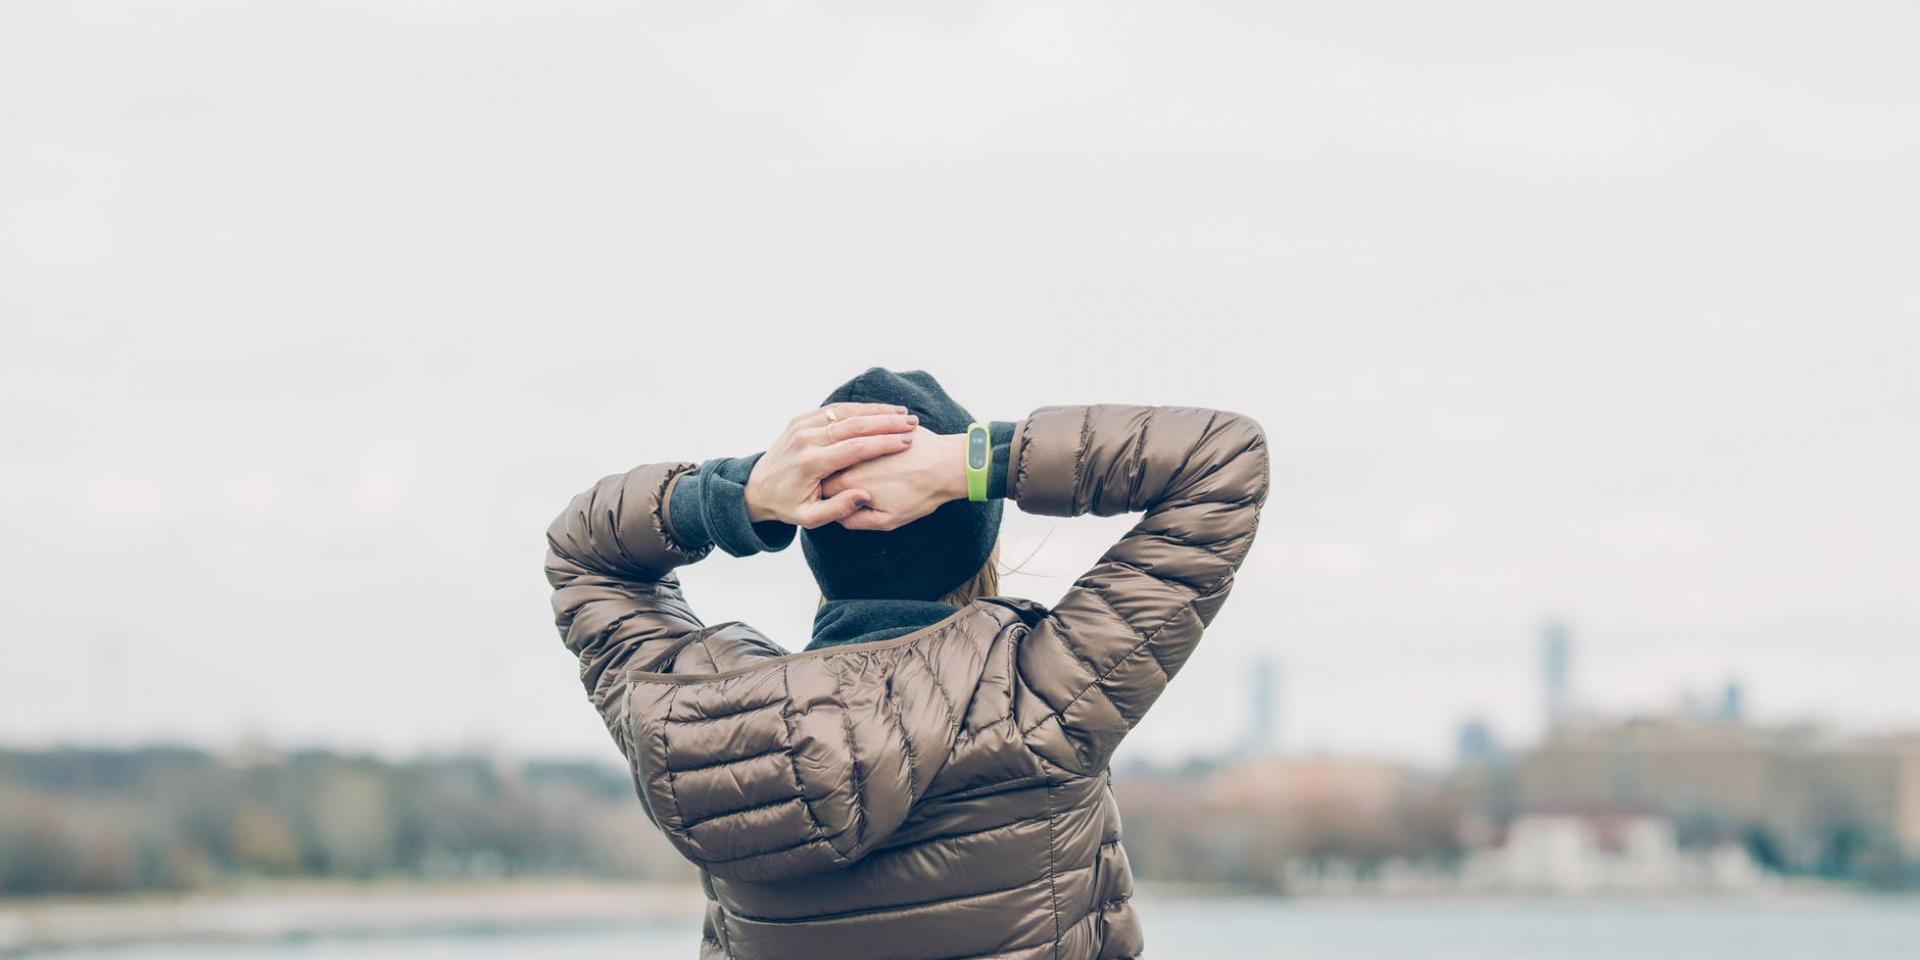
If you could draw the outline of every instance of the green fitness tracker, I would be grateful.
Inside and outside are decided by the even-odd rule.
[[[967,427],[966,466],[968,499],[973,502],[984,502],[988,500],[989,477],[992,455],[990,431],[988,424],[974,421]]]

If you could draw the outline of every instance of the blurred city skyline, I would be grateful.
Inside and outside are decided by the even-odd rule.
[[[1271,659],[1281,748],[1444,760],[1467,717],[1521,742],[1542,729],[1539,630],[1551,618],[1570,625],[1579,700],[1609,715],[1651,711],[1736,679],[1763,722],[1818,718],[1855,732],[1920,725],[1909,678],[1920,672],[1920,277],[1920,62],[1910,54],[1920,12],[1907,5],[1612,4],[1583,11],[1501,3],[1330,6],[1085,4],[783,10],[589,3],[400,6],[355,0],[316,11],[210,4],[16,4],[0,9],[0,529],[0,742],[325,744],[400,754],[485,744],[512,754],[615,759],[550,624],[540,534],[575,491],[634,464],[760,450],[787,417],[868,364],[933,370],[978,416],[1013,419],[1046,402],[1178,403],[1239,409],[1260,418],[1272,439],[1274,484],[1260,539],[1214,631],[1127,748],[1143,758],[1227,752],[1246,727],[1248,665]],[[815,594],[797,552],[688,569],[688,597],[708,622],[745,619],[794,649],[804,643]],[[1051,602],[1129,521],[1031,518],[1008,511],[1005,591]]]

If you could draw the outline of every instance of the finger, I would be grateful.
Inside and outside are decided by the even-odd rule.
[[[821,479],[817,496],[822,499],[828,499],[850,489],[863,489],[861,477],[855,475],[855,471],[844,471]]]
[[[914,442],[915,433],[899,433],[846,439],[818,448],[817,470],[822,477],[829,476],[857,463],[905,450]]]
[[[823,426],[835,419],[844,420],[859,416],[885,414],[905,414],[909,411],[903,406],[893,404],[842,402],[827,405],[801,414],[791,421],[792,426]],[[828,416],[829,410],[834,414],[833,419]]]
[[[857,436],[909,433],[918,429],[918,417],[910,414],[879,414],[851,418],[816,426],[794,428],[789,435],[796,446],[825,446]]]
[[[914,432],[918,425],[917,415],[881,414],[853,417],[829,424],[822,429],[803,431],[806,435],[818,437],[818,442],[825,443],[836,442],[854,437]]]
[[[877,531],[887,529],[885,516],[880,512],[871,508],[864,508],[857,511],[840,521],[842,526],[851,530]]]
[[[808,529],[812,529],[852,516],[870,502],[870,497],[863,490],[846,490],[832,497],[804,505],[796,511],[795,516],[800,525]]]

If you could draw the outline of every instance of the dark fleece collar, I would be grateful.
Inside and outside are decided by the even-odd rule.
[[[893,599],[828,600],[817,609],[809,649],[893,639],[934,624],[954,614],[958,607],[933,601]]]

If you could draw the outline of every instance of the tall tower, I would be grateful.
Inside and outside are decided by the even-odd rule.
[[[1733,723],[1744,722],[1746,712],[1744,688],[1740,682],[1730,679],[1724,687],[1718,711],[1718,718]]]
[[[1572,643],[1569,629],[1563,621],[1551,620],[1543,627],[1541,649],[1544,689],[1545,724],[1548,733],[1563,726],[1572,718],[1573,707],[1571,689]]]
[[[1250,670],[1248,726],[1243,736],[1242,752],[1252,754],[1272,753],[1277,745],[1277,670],[1274,660],[1261,656],[1252,663]]]

